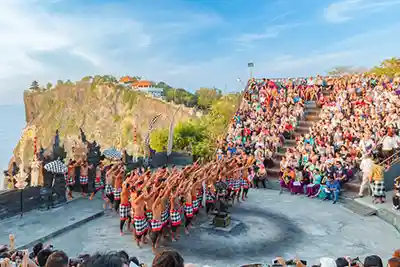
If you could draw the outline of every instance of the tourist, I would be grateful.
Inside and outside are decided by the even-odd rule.
[[[399,210],[400,212],[400,176],[399,176],[395,179],[394,184],[394,188],[392,200],[393,202],[393,209],[395,210]]]
[[[185,267],[184,260],[180,254],[178,252],[170,250],[164,250],[163,252],[157,253],[153,260],[152,265],[152,267]]]
[[[370,181],[372,189],[373,201],[374,204],[381,204],[385,202],[386,195],[385,191],[384,178],[384,167],[381,166],[377,164],[374,164],[372,168]]]
[[[49,256],[46,262],[45,267],[69,267],[69,259],[65,252],[61,251],[55,251]]]
[[[338,180],[334,179],[331,175],[326,183],[326,195],[325,200],[333,200],[333,204],[334,204],[338,201],[340,190],[340,184]]]
[[[369,183],[373,165],[374,164],[369,154],[365,154],[362,159],[361,163],[360,164],[360,168],[362,172],[362,181],[360,187],[359,193],[358,195],[359,197],[363,197],[363,194],[366,187],[370,193],[371,189],[370,191],[370,183]]]

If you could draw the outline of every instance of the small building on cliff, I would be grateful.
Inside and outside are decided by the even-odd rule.
[[[163,89],[154,87],[154,83],[150,81],[140,80],[142,81],[139,81],[132,83],[132,89],[146,93],[156,98],[164,98]]]

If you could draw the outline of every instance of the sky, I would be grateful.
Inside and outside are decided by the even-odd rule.
[[[60,80],[78,80],[86,75],[109,74],[119,77],[125,75],[139,76],[154,81],[163,81],[173,86],[194,91],[201,87],[216,87],[226,91],[237,91],[244,88],[236,79],[247,80],[250,74],[247,63],[254,62],[253,75],[257,77],[295,77],[322,74],[336,66],[372,67],[384,59],[399,55],[400,23],[398,16],[400,9],[400,0],[99,0],[0,0],[0,104],[22,103],[22,91],[28,88],[34,79],[43,85]]]

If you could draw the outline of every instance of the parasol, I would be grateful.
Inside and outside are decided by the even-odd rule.
[[[55,174],[63,174],[67,172],[68,170],[67,166],[61,161],[60,160],[57,160],[53,161],[44,165],[44,168],[48,171]]]
[[[114,148],[107,149],[103,151],[103,154],[106,158],[111,159],[118,160],[122,158],[122,153],[115,148],[113,147]]]

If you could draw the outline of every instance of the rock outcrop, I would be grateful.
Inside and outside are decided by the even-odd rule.
[[[35,128],[37,139],[37,147],[51,148],[54,141],[54,135],[58,128],[61,144],[65,147],[67,154],[71,155],[74,144],[79,143],[81,134],[79,129],[82,128],[88,140],[97,142],[104,149],[112,146],[119,147],[126,147],[129,153],[129,147],[133,147],[133,130],[136,126],[138,145],[143,149],[143,140],[148,129],[149,120],[160,112],[162,116],[153,127],[155,128],[168,127],[173,114],[178,106],[152,97],[119,84],[113,83],[96,84],[86,81],[82,81],[72,85],[59,85],[53,89],[40,91],[25,91],[24,98],[27,127]],[[33,157],[33,145],[32,134],[28,137],[23,134],[14,151],[14,157],[18,159],[22,145],[24,162],[28,163]],[[175,117],[176,122],[187,120],[196,117],[195,111],[183,106],[177,113]]]

